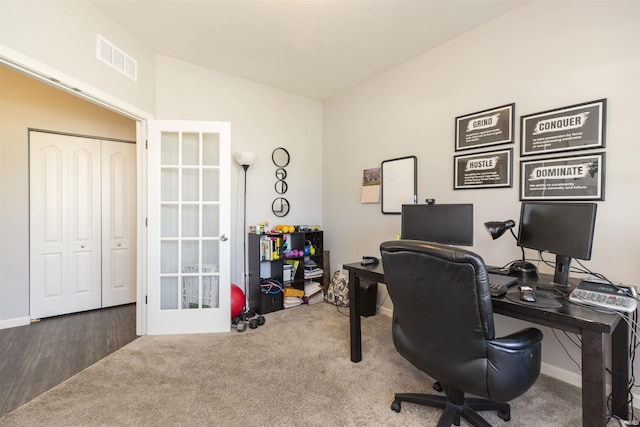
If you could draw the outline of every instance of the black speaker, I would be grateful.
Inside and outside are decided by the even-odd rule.
[[[376,314],[377,294],[377,290],[378,282],[370,282],[360,279],[359,302],[359,311],[361,316],[366,317],[372,316]]]

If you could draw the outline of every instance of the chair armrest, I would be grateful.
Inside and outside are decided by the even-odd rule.
[[[535,328],[527,328],[509,335],[489,341],[489,344],[506,350],[519,350],[532,347],[542,341],[543,335],[541,331]]]

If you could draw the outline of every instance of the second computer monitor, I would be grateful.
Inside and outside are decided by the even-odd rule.
[[[591,256],[596,218],[597,207],[596,203],[534,202],[522,202],[518,238],[518,245],[524,247],[556,255],[556,267],[554,277],[554,282],[563,285],[567,284],[571,259],[589,260]]]
[[[421,240],[458,246],[473,246],[473,204],[415,204],[415,205],[402,205],[401,239]]]

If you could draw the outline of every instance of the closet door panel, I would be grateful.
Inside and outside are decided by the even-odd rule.
[[[135,226],[136,210],[136,148],[135,144],[104,140],[102,144],[102,229],[103,243],[102,252],[103,262],[102,285],[102,306],[106,307],[136,302],[136,282],[135,278],[136,254],[136,230]]]

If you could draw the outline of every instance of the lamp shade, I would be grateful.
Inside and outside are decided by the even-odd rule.
[[[254,153],[250,152],[239,152],[235,154],[235,159],[236,161],[239,165],[247,167],[252,165],[255,161],[257,157],[258,156]]]
[[[484,224],[486,228],[491,235],[494,240],[502,236],[506,231],[515,227],[515,221],[511,220],[501,222],[495,221],[487,222]]]

